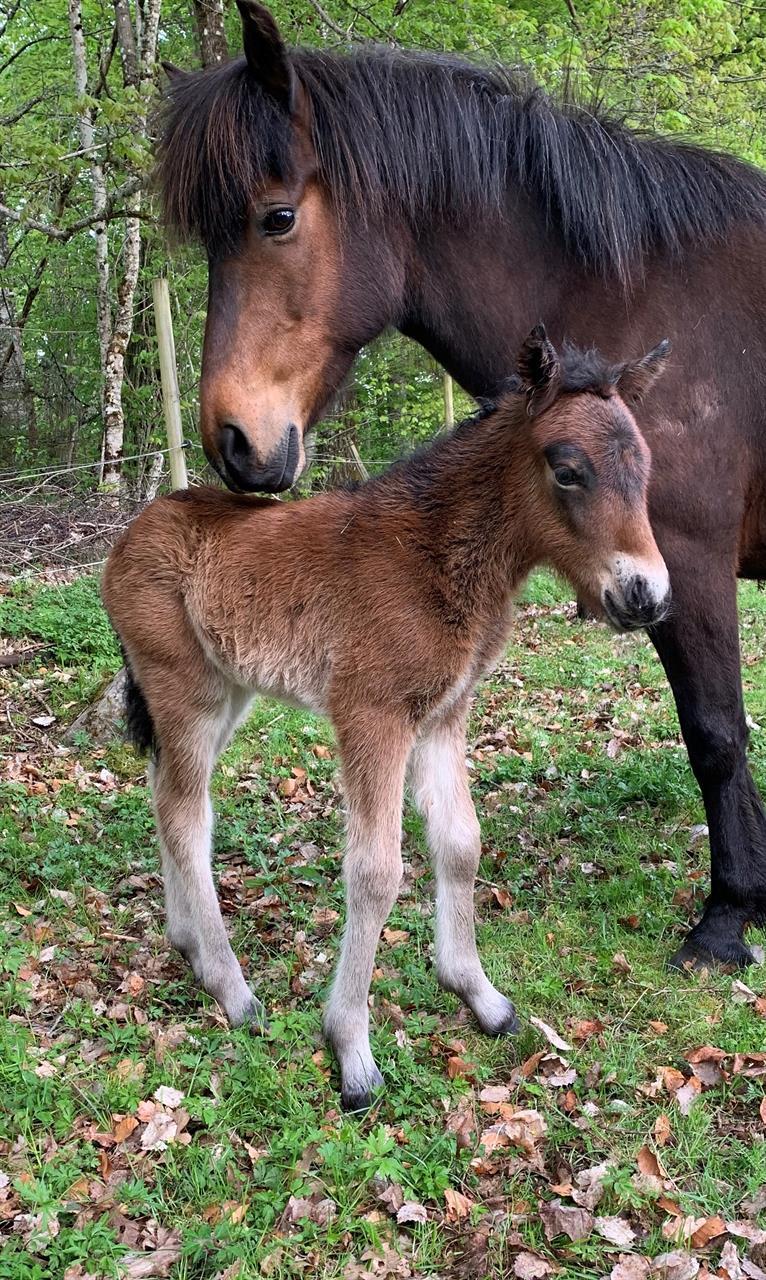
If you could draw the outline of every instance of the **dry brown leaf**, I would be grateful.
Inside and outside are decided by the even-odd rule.
[[[539,1210],[546,1239],[552,1240],[559,1235],[565,1235],[573,1242],[584,1239],[593,1231],[594,1220],[592,1214],[586,1209],[575,1206],[565,1206],[557,1199],[549,1203],[540,1205]]]
[[[604,1024],[601,1020],[597,1019],[589,1019],[579,1020],[573,1023],[570,1029],[573,1041],[577,1044],[583,1044],[593,1037],[599,1035],[604,1029]]]
[[[476,1068],[475,1064],[469,1063],[457,1055],[453,1055],[447,1059],[447,1073],[450,1079],[462,1078],[471,1081],[475,1080],[476,1072]]]
[[[668,1066],[664,1066],[659,1069],[659,1074],[662,1080],[664,1086],[668,1093],[675,1094],[686,1082],[686,1077],[682,1072],[675,1068]]]
[[[650,1263],[649,1259],[633,1254],[621,1255],[610,1273],[609,1280],[645,1280],[649,1273]]]
[[[409,940],[410,935],[408,931],[399,929],[383,928],[382,935],[385,941],[392,947],[403,944]]]
[[[535,1254],[527,1252],[521,1252],[514,1261],[514,1274],[518,1280],[543,1280],[551,1274],[553,1267],[544,1259]]]
[[[575,1179],[578,1188],[572,1192],[572,1198],[578,1205],[589,1210],[594,1210],[601,1200],[604,1193],[603,1182],[612,1165],[612,1161],[607,1161],[579,1172]]]
[[[566,1041],[551,1027],[541,1019],[531,1015],[529,1020],[531,1024],[537,1028],[554,1047],[564,1052],[572,1052],[572,1046]]]
[[[759,1114],[760,1118],[764,1125],[766,1125],[766,1096],[765,1094],[761,1101],[759,1108]]]
[[[718,1276],[725,1280],[742,1280],[743,1272],[737,1249],[732,1241],[727,1241],[723,1247],[719,1261]]]
[[[426,1207],[417,1202],[405,1201],[396,1212],[396,1219],[398,1224],[403,1225],[415,1223],[422,1224],[427,1222],[428,1218]]]
[[[694,1280],[700,1270],[700,1263],[690,1254],[680,1250],[656,1256],[652,1262],[650,1275],[658,1280]]]
[[[613,1244],[626,1249],[630,1249],[635,1241],[635,1232],[626,1219],[618,1216],[611,1216],[607,1217],[596,1217],[594,1223],[595,1231],[604,1239]]]
[[[735,1053],[732,1068],[732,1074],[736,1075],[740,1074],[749,1078],[755,1078],[766,1075],[766,1053],[762,1052]]]
[[[714,1216],[706,1219],[694,1232],[691,1237],[692,1248],[699,1249],[705,1248],[710,1241],[725,1233],[726,1229],[726,1224],[720,1217]]]
[[[467,1196],[462,1193],[451,1188],[447,1188],[444,1193],[444,1196],[447,1207],[447,1217],[449,1221],[455,1222],[463,1220],[469,1215],[474,1202]]]
[[[112,1135],[118,1144],[124,1142],[133,1132],[138,1127],[139,1121],[133,1115],[121,1116],[115,1115],[113,1118]]]
[[[689,1116],[692,1107],[699,1097],[702,1087],[701,1081],[693,1076],[676,1092],[675,1099],[682,1115]]]
[[[668,1030],[668,1024],[665,1023],[659,1020],[649,1020],[648,1026],[658,1035],[665,1034]]]
[[[171,1269],[180,1256],[181,1252],[180,1244],[174,1244],[165,1246],[150,1252],[139,1253],[135,1252],[126,1254],[118,1260],[119,1275],[126,1280],[145,1280],[149,1278],[169,1276]]]
[[[667,1145],[671,1137],[672,1130],[670,1120],[667,1114],[661,1113],[656,1119],[653,1130],[653,1134],[656,1144],[661,1147]]]
[[[497,1109],[497,1104],[506,1103],[510,1098],[511,1091],[509,1087],[505,1085],[494,1085],[492,1086],[486,1086],[479,1092],[479,1100],[482,1105],[482,1110],[491,1114]]]
[[[662,1191],[665,1175],[657,1157],[649,1147],[645,1146],[640,1149],[637,1158],[637,1166],[641,1182],[651,1190]]]
[[[162,1085],[155,1090],[153,1096],[154,1100],[171,1111],[179,1107],[185,1095],[181,1091],[170,1086]]]
[[[748,1219],[743,1220],[734,1220],[726,1222],[726,1229],[730,1234],[746,1240],[752,1245],[762,1245],[766,1243],[766,1230],[762,1229],[754,1222]]]
[[[176,1120],[163,1111],[156,1111],[148,1122],[140,1140],[141,1150],[150,1151],[164,1150],[168,1144],[174,1141],[178,1132],[178,1126]]]

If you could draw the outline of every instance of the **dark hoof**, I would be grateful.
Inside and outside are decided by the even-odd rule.
[[[690,936],[683,945],[670,959],[668,963],[670,968],[687,972],[719,971],[732,972],[755,963],[755,957],[752,952],[741,940],[729,937],[725,941],[716,939],[710,946],[701,940],[697,940]]]
[[[505,1012],[501,1018],[491,1023],[483,1020],[477,1015],[477,1020],[481,1029],[484,1034],[494,1038],[516,1035],[520,1030],[520,1024],[513,1004],[508,999]]]
[[[373,1105],[375,1098],[370,1091],[362,1089],[363,1090],[342,1091],[341,1096],[341,1105],[344,1112],[351,1113],[355,1113],[362,1114],[369,1110]]]
[[[384,1087],[384,1080],[377,1068],[373,1075],[362,1084],[343,1086],[341,1092],[341,1106],[345,1112],[362,1114],[370,1109],[377,1100]]]
[[[269,1030],[268,1016],[264,1005],[254,997],[236,1020],[232,1020],[231,1025],[237,1027],[246,1026],[254,1034],[266,1034]]]

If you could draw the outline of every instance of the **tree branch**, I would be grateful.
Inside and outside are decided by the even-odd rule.
[[[25,216],[0,202],[0,215],[17,224],[25,231],[35,231],[59,242],[66,242],[81,231],[98,224],[115,220],[125,217],[139,217],[150,218],[151,214],[139,214],[135,210],[116,207],[120,201],[129,197],[142,189],[146,180],[138,176],[127,181],[113,192],[104,210],[93,213],[64,227]]]
[[[24,103],[14,111],[3,117],[0,117],[0,127],[9,127],[16,123],[37,105],[46,99],[47,95],[41,94]]]

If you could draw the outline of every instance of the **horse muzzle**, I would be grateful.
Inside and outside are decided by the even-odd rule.
[[[218,456],[212,464],[228,487],[237,492],[254,492],[277,493],[288,489],[292,486],[301,470],[301,432],[294,423],[289,424],[275,449],[265,458],[261,458],[250,442],[244,430],[235,423],[229,422],[221,427],[218,442]]]
[[[602,587],[601,604],[607,620],[614,629],[621,632],[651,627],[666,619],[670,611],[672,596],[668,574],[664,562],[643,564],[620,557],[609,582]]]

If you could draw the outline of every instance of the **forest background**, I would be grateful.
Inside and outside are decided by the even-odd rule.
[[[163,273],[169,280],[188,457],[192,473],[202,474],[204,460],[197,441],[197,394],[206,300],[206,264],[201,249],[168,247],[152,182],[154,115],[165,77],[159,64],[166,59],[188,68],[214,64],[240,50],[238,13],[230,0],[1,0],[0,19],[0,506],[19,503],[23,492],[74,497],[97,488],[139,500],[156,487],[164,432],[151,281]],[[546,88],[561,93],[566,77],[586,100],[595,96],[631,125],[702,140],[762,163],[766,162],[766,5],[746,0],[528,0],[524,3],[472,0],[447,3],[430,0],[277,0],[271,5],[288,41],[341,47],[358,40],[382,41],[527,66]],[[423,351],[394,334],[365,351],[319,432],[319,458],[306,487],[323,487],[342,476],[355,449],[372,471],[439,428],[445,418],[441,371]]]

